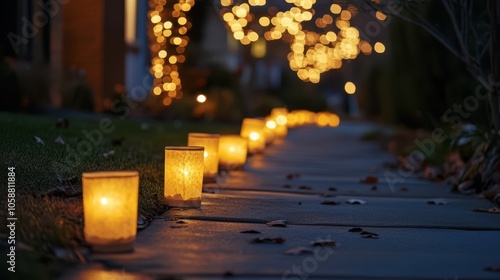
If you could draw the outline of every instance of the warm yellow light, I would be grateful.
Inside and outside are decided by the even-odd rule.
[[[271,129],[275,129],[277,125],[275,121],[273,120],[268,120],[266,123],[266,127],[270,128]]]
[[[229,6],[233,4],[233,0],[220,0],[221,5],[224,6]]]
[[[171,207],[201,207],[201,197],[203,180],[204,166],[204,147],[192,146],[190,147],[165,147],[165,160],[164,195],[167,205]]]
[[[139,175],[137,171],[111,171],[109,172],[91,172],[82,174],[82,190],[84,217],[84,234],[86,242],[97,252],[117,252],[132,251],[136,233],[137,225],[138,203]]]
[[[287,119],[288,111],[287,109],[283,107],[284,108],[273,108],[271,112],[271,117],[274,118],[275,122],[276,122],[277,126],[274,130],[275,136],[278,138],[285,138],[288,132],[287,125]]]
[[[384,21],[387,17],[385,14],[379,11],[377,11],[375,15],[377,19],[382,20],[380,21]]]
[[[266,56],[267,48],[267,44],[266,40],[262,38],[258,38],[255,42],[252,43],[251,48],[251,53],[253,57],[258,58],[262,58]]]
[[[260,134],[256,132],[251,132],[249,136],[249,139],[255,141],[259,140],[260,136]]]
[[[203,103],[207,100],[207,99],[205,95],[201,94],[199,94],[196,99],[198,101],[196,102]]]
[[[248,144],[248,153],[261,153],[265,148],[266,140],[263,133],[264,133],[263,129],[265,128],[265,124],[264,120],[251,118],[245,118],[242,123],[240,132],[240,136],[244,137],[249,139]]]
[[[179,17],[178,19],[178,23],[181,25],[185,25],[187,23],[187,19],[184,17]]]
[[[270,19],[267,17],[262,17],[260,18],[259,19],[259,24],[264,27],[265,27],[269,26],[270,22]]]
[[[280,115],[276,116],[276,123],[279,125],[286,125],[287,123],[287,117],[284,115]]]
[[[292,128],[296,126],[297,124],[297,117],[295,113],[293,112],[291,112],[287,114],[287,127]]]
[[[161,21],[161,17],[159,15],[155,15],[151,17],[151,22],[154,24],[159,23]]]
[[[328,125],[329,123],[329,113],[325,113],[323,112],[321,113],[317,113],[316,116],[316,122],[317,126],[322,127],[324,127]]]
[[[373,48],[375,51],[375,52],[379,53],[383,53],[385,52],[385,48],[384,44],[380,42],[376,42]]]
[[[247,157],[248,144],[248,140],[238,135],[221,135],[219,141],[219,165],[223,168],[229,170],[239,169],[243,167],[246,161]]]
[[[239,17],[239,18],[243,18],[246,17],[246,16],[248,12],[245,8],[241,7],[240,7],[236,9],[235,15]]]
[[[329,126],[333,127],[337,127],[340,123],[340,117],[339,119],[338,115],[334,114],[330,114],[329,117]]]
[[[213,182],[217,175],[218,171],[219,157],[218,153],[219,147],[219,134],[192,133],[188,133],[188,146],[199,146],[204,147],[204,169],[203,176],[205,182]]]
[[[354,94],[356,90],[356,87],[354,83],[350,82],[346,82],[345,86],[344,87],[344,88],[346,92],[346,93],[350,94]]]
[[[101,203],[102,205],[106,205],[108,202],[107,198],[103,197],[102,199],[101,197]]]

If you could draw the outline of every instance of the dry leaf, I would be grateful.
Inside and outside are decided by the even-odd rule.
[[[304,247],[296,247],[294,248],[289,249],[285,251],[284,250],[284,254],[288,255],[292,255],[296,256],[298,255],[313,254],[313,252],[311,249]]]
[[[376,233],[366,231],[362,231],[361,230],[360,235],[373,235],[378,236],[378,234]]]
[[[140,213],[139,213],[138,217],[137,228],[139,230],[145,229],[149,224],[150,222],[150,220],[148,219]]]
[[[363,229],[359,227],[354,227],[350,229],[349,228],[348,232],[363,232]]]
[[[346,201],[349,204],[354,204],[352,205],[356,204],[363,205],[367,203],[366,201],[358,199],[350,199]]]
[[[331,200],[326,200],[320,203],[323,205],[339,205],[342,203]]]
[[[114,150],[110,150],[110,151],[104,153],[103,156],[106,158],[110,157],[110,156],[114,155],[115,151]]]
[[[256,243],[273,244],[281,244],[285,242],[285,239],[281,238],[282,237],[272,238],[264,238],[258,237],[260,238],[255,238],[250,240],[251,243]]]
[[[67,198],[81,196],[83,190],[79,187],[63,186],[58,187],[52,188],[43,193],[41,196],[58,197]]]
[[[64,145],[65,143],[61,136],[58,136],[54,141],[54,143]]]
[[[45,145],[43,140],[39,137],[38,136],[34,136],[34,139],[36,143],[40,144]]]
[[[66,179],[58,177],[57,180],[62,186],[71,186],[75,185],[79,183],[78,177],[74,176],[73,177],[67,178]]]
[[[372,191],[376,191],[378,189],[377,186],[372,186],[371,189]]]
[[[406,187],[402,187],[401,186],[400,191],[405,192],[409,191],[408,190],[408,188]]]
[[[332,194],[328,194],[322,193],[324,194],[320,194],[320,197],[325,197],[326,198],[331,197],[335,197],[337,196]]]
[[[312,187],[304,185],[302,185],[298,187],[298,189],[305,190],[312,190]]]
[[[293,187],[291,185],[286,184],[282,186],[284,187],[283,188],[291,189]]]
[[[316,241],[311,241],[310,244],[312,246],[321,246],[336,247],[336,242],[335,242],[328,240],[318,240]]]
[[[332,191],[337,191],[337,190],[335,187],[331,187],[327,190]]]
[[[362,183],[370,184],[374,184],[378,182],[378,178],[374,176],[368,176],[361,180]]]
[[[243,230],[245,231],[240,231],[240,233],[249,234],[260,234],[261,232],[254,230]]]
[[[363,238],[378,239],[379,238],[378,235],[375,235],[369,234],[367,235],[362,235],[362,239]]]
[[[486,271],[495,272],[500,272],[500,266],[490,266],[485,268]]]
[[[274,220],[276,221],[271,221],[265,224],[271,227],[286,227],[286,220]]]
[[[300,176],[300,174],[298,173],[290,173],[286,175],[287,180],[288,179],[299,178]]]
[[[473,210],[477,212],[493,213],[500,214],[500,208],[494,207],[490,208],[486,208],[488,209],[482,208],[477,208]]]
[[[427,201],[428,204],[435,205],[442,205],[449,204],[449,202],[447,200],[443,199],[431,199]]]

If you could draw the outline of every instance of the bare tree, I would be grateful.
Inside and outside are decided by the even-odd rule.
[[[481,84],[488,93],[490,113],[490,118],[495,129],[500,131],[500,53],[500,3],[496,0],[479,1],[469,0],[442,0],[438,3],[446,13],[446,17],[433,21],[421,13],[421,6],[430,4],[431,0],[364,0],[365,4],[388,15],[392,15],[419,26],[433,37],[457,58],[463,62],[474,79]],[[443,26],[451,26],[451,31],[443,30]],[[433,5],[438,1],[433,0]]]

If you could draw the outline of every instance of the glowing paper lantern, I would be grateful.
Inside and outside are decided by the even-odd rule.
[[[277,125],[274,131],[277,138],[283,139],[287,136],[288,132],[287,121],[288,123],[287,115],[288,117],[288,110],[285,108],[273,108],[271,112],[271,116],[275,121]]]
[[[92,249],[97,252],[124,252],[133,250],[133,243],[135,239],[137,227],[138,205],[139,173],[135,171],[111,171],[109,172],[95,172],[83,173],[82,178],[82,190],[84,214],[84,234],[86,242],[91,245]]]
[[[221,135],[219,142],[219,165],[223,168],[228,170],[232,170],[239,169],[243,167],[245,163],[247,158],[248,144],[248,140],[238,135]]]
[[[262,153],[265,148],[266,140],[264,133],[265,124],[264,120],[258,119],[249,118],[245,118],[242,123],[240,132],[240,136],[248,139],[248,153]]]
[[[218,152],[219,148],[219,134],[192,133],[188,133],[188,146],[200,146],[204,147],[204,165],[203,182],[214,182],[218,172],[219,158]]]
[[[164,189],[164,195],[167,205],[171,207],[201,207],[201,197],[203,181],[204,163],[204,147],[192,146],[190,147],[165,147],[165,166]]]
[[[277,125],[275,121],[269,116],[265,118],[265,121],[264,134],[266,141],[266,145],[270,144],[274,141],[275,137],[275,133],[274,130],[276,129]]]

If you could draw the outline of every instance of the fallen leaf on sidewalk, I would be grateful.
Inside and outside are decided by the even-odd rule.
[[[373,191],[375,191],[379,188],[376,186],[372,186],[371,189]]]
[[[363,229],[359,227],[354,227],[350,229],[349,228],[348,232],[363,232]]]
[[[110,150],[110,151],[103,153],[104,158],[107,158],[113,155],[114,155],[115,151],[114,150]]]
[[[378,234],[376,233],[366,231],[362,231],[361,233],[360,231],[360,235],[371,235],[378,236]]]
[[[350,199],[346,201],[348,204],[352,204],[352,205],[356,204],[363,205],[367,203],[366,201],[358,199]]]
[[[282,237],[272,238],[264,238],[258,237],[260,238],[255,238],[250,240],[250,243],[256,243],[273,244],[281,244],[285,242],[285,239],[281,238]]]
[[[40,144],[45,145],[43,140],[39,137],[38,136],[34,136],[34,139],[36,143]]]
[[[52,188],[43,193],[41,196],[56,197],[61,197],[65,198],[81,196],[82,192],[82,191],[81,187],[61,186],[59,187]]]
[[[320,203],[323,205],[339,205],[342,203],[331,200],[326,200]]]
[[[60,136],[58,136],[54,141],[54,143],[64,145],[65,143],[62,137]]]
[[[370,184],[374,184],[378,182],[378,178],[374,176],[368,176],[361,180],[362,183]]]
[[[243,230],[245,231],[240,231],[240,233],[249,234],[260,234],[261,232],[254,230]]]
[[[328,194],[322,193],[324,194],[320,194],[320,197],[327,197],[325,198],[330,197],[335,197],[337,196],[332,194]]]
[[[291,185],[286,184],[282,186],[284,187],[283,188],[291,189],[293,187]]]
[[[73,176],[73,177],[66,178],[62,178],[58,177],[56,180],[63,186],[72,186],[78,184],[79,181],[77,176]]]
[[[287,180],[288,179],[299,178],[300,176],[300,174],[298,173],[290,173],[286,175]]]
[[[319,240],[315,241],[311,241],[310,244],[312,246],[323,246],[336,247],[336,242],[328,240]]]
[[[139,213],[138,217],[137,228],[138,230],[142,230],[146,228],[149,225],[150,221],[144,216],[140,213]]]
[[[170,228],[175,228],[173,229],[180,228],[185,228],[188,226],[186,225],[171,225]]]
[[[337,190],[335,187],[331,187],[327,190],[332,191],[337,191]]]
[[[401,186],[400,191],[405,192],[409,191],[408,190],[408,188],[406,187],[402,187]]]
[[[297,256],[298,255],[313,254],[313,252],[311,249],[304,247],[296,247],[294,248],[289,249],[285,251],[284,250],[284,254],[289,255],[293,255]]]
[[[286,220],[274,220],[276,221],[271,221],[265,224],[271,227],[286,227]]]
[[[369,234],[367,235],[362,235],[362,238],[366,238],[377,239],[379,238],[378,235]]]
[[[486,271],[495,272],[500,272],[500,266],[490,266],[485,268]]]
[[[304,185],[302,185],[298,187],[298,189],[305,190],[312,190],[312,187]]]
[[[428,204],[435,205],[445,205],[450,203],[447,200],[443,199],[431,199],[427,201]]]
[[[490,208],[486,208],[488,209],[482,208],[477,208],[472,211],[478,212],[493,213],[500,214],[500,208],[494,207]]]

